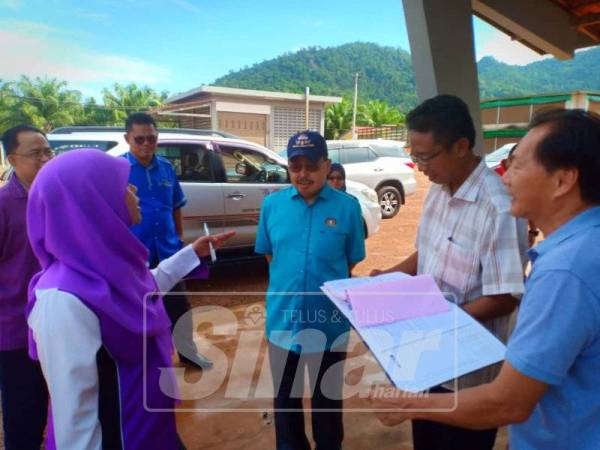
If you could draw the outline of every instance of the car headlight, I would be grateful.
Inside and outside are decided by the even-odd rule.
[[[373,189],[369,188],[364,188],[366,189],[361,190],[361,193],[370,201],[374,203],[378,203],[378,198],[377,194]]]

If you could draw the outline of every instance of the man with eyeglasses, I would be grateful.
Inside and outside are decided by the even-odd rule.
[[[348,277],[351,269],[365,257],[364,234],[360,207],[357,199],[328,185],[327,180],[331,165],[325,139],[314,131],[305,131],[290,137],[287,149],[289,172],[292,186],[267,196],[262,205],[255,247],[257,253],[264,254],[269,262],[269,284],[266,297],[266,330],[272,374],[275,388],[274,397],[276,444],[277,449],[311,449],[305,433],[303,409],[304,369],[308,368],[311,391],[312,427],[316,449],[340,450],[343,438],[342,407],[343,363],[345,359],[349,325],[333,305],[320,291],[320,286],[326,281]]]
[[[374,270],[371,275],[395,271],[401,271],[412,275],[431,274],[442,291],[505,343],[507,341],[509,317],[518,304],[515,296],[524,292],[522,256],[527,249],[527,229],[521,221],[517,222],[510,212],[510,198],[502,181],[473,150],[475,139],[475,128],[467,106],[460,98],[449,95],[440,95],[426,101],[407,114],[408,135],[412,150],[411,158],[433,184],[424,203],[416,241],[416,251],[402,262],[384,271]],[[413,443],[416,450],[433,449],[492,450],[498,429],[472,430],[416,419],[413,423]],[[448,392],[491,382],[499,370],[500,365],[493,365],[432,389],[432,392]]]
[[[0,389],[2,400],[4,439],[6,449],[40,449],[46,422],[48,396],[44,379],[39,364],[28,357],[28,328],[26,320],[27,290],[30,279],[41,269],[29,243],[26,226],[26,209],[29,189],[40,169],[52,158],[53,154],[45,135],[40,129],[27,125],[19,125],[8,130],[3,134],[2,141],[8,161],[14,170],[6,185],[0,188]]]
[[[139,112],[129,115],[125,122],[126,131],[125,138],[131,149],[124,156],[131,164],[129,182],[136,186],[142,214],[142,222],[132,227],[132,231],[149,250],[149,262],[150,268],[156,267],[160,261],[170,257],[182,248],[183,228],[182,207],[187,203],[173,166],[170,161],[156,154],[158,133],[155,121],[149,114]],[[186,291],[185,283],[180,282],[171,290],[176,294],[171,294],[164,300],[165,308],[171,321],[175,344],[181,362],[205,369],[212,367],[212,362],[198,352],[193,339],[194,331],[189,302],[184,294],[178,294]]]

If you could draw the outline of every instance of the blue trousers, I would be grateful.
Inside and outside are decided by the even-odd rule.
[[[46,425],[48,409],[48,394],[45,381],[39,363],[29,359],[27,350],[0,351],[0,390],[2,398],[3,425],[5,446],[6,450],[39,450],[43,440],[43,435]]]

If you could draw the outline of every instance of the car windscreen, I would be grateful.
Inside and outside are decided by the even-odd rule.
[[[107,151],[118,145],[118,142],[114,141],[86,140],[55,140],[53,139],[49,141],[52,148],[55,152],[57,154],[72,150],[84,148],[89,148],[98,149],[103,151]]]
[[[371,148],[376,152],[379,157],[397,157],[410,158],[404,147],[400,144],[388,144],[386,145],[374,143],[370,144]]]

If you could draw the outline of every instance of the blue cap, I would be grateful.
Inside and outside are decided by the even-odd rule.
[[[327,159],[328,157],[327,145],[325,139],[318,133],[314,131],[303,131],[292,136],[288,142],[287,151],[287,156],[289,160],[298,156],[305,156],[312,162],[316,162],[321,158]]]

